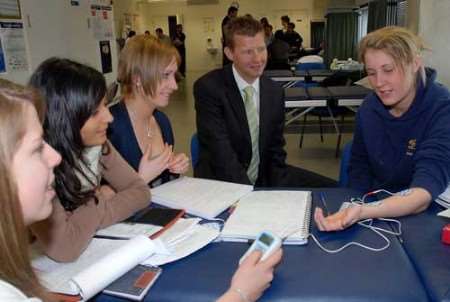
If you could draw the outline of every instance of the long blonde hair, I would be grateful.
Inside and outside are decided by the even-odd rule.
[[[127,96],[133,93],[134,78],[139,76],[144,92],[151,97],[155,94],[157,86],[162,79],[162,75],[165,68],[175,59],[178,65],[181,61],[179,53],[175,47],[166,43],[161,43],[157,38],[153,36],[137,35],[128,40],[124,48],[121,52],[119,59],[118,70],[118,82],[120,83],[123,95]]]
[[[2,216],[0,220],[0,279],[5,281],[20,289],[23,293],[29,297],[38,297],[47,301],[50,299],[43,288],[40,285],[36,276],[31,266],[29,253],[28,234],[24,224],[22,212],[17,190],[17,184],[13,176],[11,169],[11,164],[13,156],[25,133],[25,107],[34,104],[42,119],[42,104],[35,93],[31,91],[25,90],[19,86],[7,81],[0,79],[0,212]]]
[[[406,66],[412,64],[417,57],[422,57],[423,51],[427,49],[424,42],[421,38],[405,28],[394,26],[388,26],[369,33],[359,42],[359,60],[365,64],[365,53],[370,49],[381,50],[393,58],[394,62],[404,71]],[[424,85],[425,83],[425,71],[424,66],[420,66],[418,73]]]

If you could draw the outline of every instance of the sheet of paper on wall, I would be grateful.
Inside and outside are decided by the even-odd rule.
[[[204,218],[211,219],[215,217],[225,210],[241,198],[253,190],[253,186],[213,180],[208,179],[194,178],[184,176],[159,186],[155,188],[151,189],[152,197],[152,201],[158,204],[173,208],[185,209],[189,213]]]
[[[7,72],[9,73],[13,72],[28,71],[28,58],[26,50],[25,40],[25,36],[22,22],[0,22],[0,35],[2,40],[2,44],[5,61],[4,63]]]
[[[2,44],[1,35],[0,36],[0,73],[5,73],[6,71],[6,63],[3,48]]]

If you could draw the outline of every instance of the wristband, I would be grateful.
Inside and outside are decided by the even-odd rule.
[[[247,295],[239,288],[233,288],[233,291],[237,293],[240,297],[243,302],[251,302]]]

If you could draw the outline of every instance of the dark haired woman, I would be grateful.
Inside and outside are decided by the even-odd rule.
[[[66,59],[52,58],[43,62],[33,74],[30,80],[30,85],[38,89],[46,101],[48,109],[44,125],[45,139],[62,155],[62,162],[55,170],[55,181],[57,197],[54,201],[54,210],[48,220],[34,224],[31,228],[48,256],[58,261],[70,261],[76,259],[86,247],[97,230],[123,220],[149,204],[150,194],[147,186],[142,180],[107,141],[106,132],[108,125],[113,119],[106,105],[106,83],[101,73],[90,67]],[[100,185],[102,178],[108,185]],[[145,173],[145,164],[143,164],[141,173]]]

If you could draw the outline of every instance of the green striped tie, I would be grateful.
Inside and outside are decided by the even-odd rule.
[[[244,102],[248,123],[249,128],[251,137],[252,149],[252,156],[250,164],[247,170],[247,174],[252,184],[255,183],[258,176],[258,168],[260,159],[259,154],[259,119],[255,104],[253,100],[254,89],[251,85],[244,88]]]

